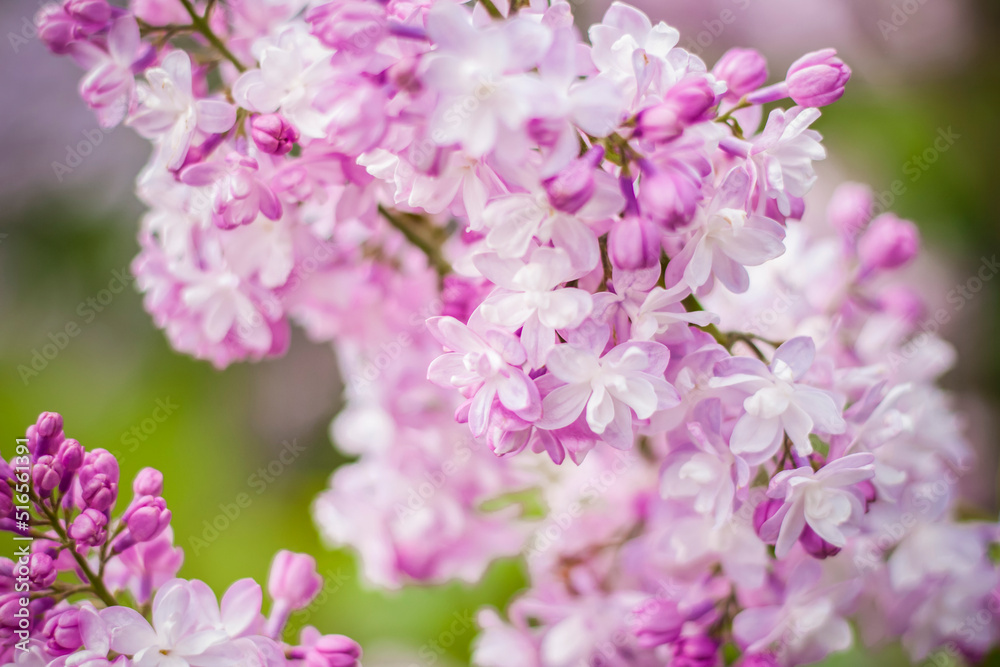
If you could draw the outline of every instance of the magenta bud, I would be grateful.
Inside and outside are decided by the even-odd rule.
[[[916,326],[926,315],[927,310],[923,299],[917,291],[908,285],[889,285],[877,297],[878,306],[883,311],[892,315],[911,326]]]
[[[868,275],[879,270],[889,270],[901,267],[911,261],[919,251],[920,237],[918,229],[912,222],[902,219],[890,213],[879,216],[872,221],[865,233],[858,241],[858,255],[862,270],[862,275]]]
[[[362,653],[360,645],[345,635],[323,635],[316,643],[309,647],[305,660],[305,667],[353,667],[357,665]]]
[[[53,456],[46,455],[38,457],[31,470],[33,483],[35,490],[41,498],[46,498],[50,496],[53,490],[58,487],[63,477],[64,470],[62,464]]]
[[[117,484],[110,482],[103,475],[99,475],[90,479],[86,485],[81,485],[82,491],[82,498],[87,507],[100,511],[107,510],[114,506],[117,498]]]
[[[823,559],[834,556],[840,552],[841,548],[835,546],[825,540],[821,537],[807,524],[798,540],[806,552],[818,559]]]
[[[14,509],[13,494],[13,490],[5,480],[0,479],[0,519],[8,518]]]
[[[81,491],[81,495],[85,506],[100,511],[107,510],[113,506],[117,498],[119,474],[118,463],[114,456],[103,449],[96,449],[86,454],[78,475]]]
[[[753,518],[754,531],[760,536],[762,526],[784,505],[783,500],[767,498],[755,507]],[[763,541],[768,542],[768,540]]]
[[[609,233],[608,240],[608,251],[614,266],[626,270],[636,270],[652,267],[659,263],[662,250],[661,241],[662,234],[659,228],[649,221],[637,216],[628,216],[614,224]]]
[[[845,240],[852,241],[860,235],[871,219],[873,213],[874,201],[872,190],[862,183],[842,183],[834,192],[827,208],[827,219]]]
[[[162,494],[163,486],[163,474],[159,471],[150,467],[146,467],[139,471],[133,482],[133,490],[136,496],[158,496]]]
[[[595,188],[593,173],[596,168],[604,158],[605,152],[603,147],[597,146],[591,148],[582,156],[572,161],[567,167],[557,174],[547,179],[543,182],[550,204],[558,210],[573,214],[577,212],[592,198]]]
[[[554,146],[559,140],[564,126],[559,119],[533,118],[528,122],[527,126],[528,136],[536,143],[542,146],[549,147]]]
[[[143,496],[129,507],[122,517],[127,526],[127,530],[115,543],[115,551],[119,552],[135,544],[152,540],[165,530],[171,519],[171,512],[167,509],[165,500],[160,496]]]
[[[14,589],[16,576],[14,572],[15,566],[14,561],[8,558],[0,558],[0,593],[5,593]]]
[[[77,440],[71,438],[65,440],[60,447],[57,457],[66,472],[74,472],[82,466],[85,456],[85,451],[83,447]]]
[[[13,629],[19,627],[19,616],[23,616],[21,603],[22,594],[13,592],[0,595],[0,627]]]
[[[119,482],[119,468],[117,460],[111,453],[104,449],[99,448],[91,451],[85,455],[84,464],[87,468],[92,469],[95,473],[102,474],[115,482]]]
[[[79,626],[79,609],[73,606],[58,608],[49,613],[42,628],[42,634],[47,637],[46,647],[51,654],[57,656],[66,655],[74,652],[82,647],[82,639]]]
[[[36,15],[35,20],[39,37],[54,54],[65,54],[70,44],[75,41],[77,21],[67,13],[61,6],[54,4],[49,4],[42,7]]]
[[[36,422],[37,433],[41,436],[47,438],[54,436],[63,430],[63,418],[59,413],[49,412],[42,412],[39,416]]]
[[[864,480],[856,485],[861,493],[866,503],[866,511],[871,504],[877,500],[877,491],[871,480]]]
[[[39,415],[36,423],[27,428],[28,449],[32,456],[36,458],[47,455],[55,455],[65,438],[62,430],[63,422],[61,414],[49,412],[44,412]]]
[[[251,135],[255,144],[262,152],[279,156],[284,155],[291,151],[294,145],[299,140],[299,135],[295,128],[281,116],[277,114],[256,115],[251,122]]]
[[[786,79],[789,95],[796,104],[806,107],[822,107],[837,101],[843,94],[847,83],[851,75],[851,70],[843,61],[836,57],[836,49],[829,48],[807,54],[792,64],[788,71]]]
[[[673,231],[684,226],[693,218],[700,196],[700,183],[689,173],[681,169],[670,168],[664,169],[644,168],[638,191],[638,200],[643,214]]]
[[[633,611],[630,621],[631,633],[636,636],[638,645],[647,649],[676,642],[680,636],[682,628],[687,619],[685,615],[680,612],[676,603],[659,598],[653,598],[644,602]]]
[[[765,85],[768,77],[767,62],[763,55],[754,49],[732,48],[723,55],[716,64],[712,71],[716,78],[726,83],[729,93],[739,99]]]
[[[316,573],[316,561],[311,555],[294,553],[285,549],[276,554],[270,570],[268,581],[268,591],[271,599],[282,601],[292,610],[306,607],[319,591],[322,585],[322,578]]]
[[[671,667],[716,667],[719,663],[719,643],[706,635],[699,635],[681,638],[676,645],[673,658],[670,662]]]
[[[30,555],[29,562],[30,580],[33,585],[33,590],[48,588],[56,579],[58,572],[54,564],[52,557],[45,553],[41,552],[37,552]]]
[[[710,110],[716,105],[716,96],[708,80],[703,77],[692,77],[680,81],[667,91],[662,102],[639,112],[636,118],[636,136],[653,142],[662,143],[671,141],[679,136],[687,126],[708,119]]]
[[[314,35],[325,45],[341,52],[365,53],[373,51],[385,35],[387,30],[386,4],[367,0],[338,0],[321,4],[306,12],[305,18],[310,26],[310,32]]]
[[[64,5],[65,12],[76,20],[84,31],[89,34],[102,29],[108,25],[112,17],[112,10],[107,0],[68,0]]]
[[[99,546],[105,542],[107,538],[106,526],[108,521],[107,517],[103,512],[92,508],[88,508],[75,518],[69,529],[69,536],[79,543],[90,546]]]

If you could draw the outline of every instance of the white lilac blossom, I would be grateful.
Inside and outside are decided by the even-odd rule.
[[[184,51],[175,51],[164,57],[161,66],[145,70],[146,84],[138,86],[138,108],[126,121],[143,136],[154,140],[158,150],[158,161],[168,168],[175,169],[183,164],[196,131],[200,131],[210,135],[225,132],[233,126],[236,118],[236,109],[224,101],[216,99],[195,99],[192,88],[193,84],[192,65],[189,57]]]
[[[829,393],[815,387],[799,382],[810,369],[815,357],[815,345],[811,338],[797,337],[786,342],[776,349],[768,368],[756,359],[733,357],[716,365],[716,377],[710,382],[713,387],[742,392],[746,397],[743,401],[744,413],[735,424],[730,440],[732,452],[756,464],[771,457],[779,451],[784,437],[789,438],[798,456],[808,456],[814,452],[809,435],[816,430],[825,434],[840,434],[846,429],[840,408]]]
[[[976,660],[998,642],[997,623],[972,623],[1000,594],[992,549],[1000,537],[995,523],[970,521],[957,511],[962,476],[975,469],[959,411],[935,382],[954,360],[949,345],[919,328],[925,302],[897,273],[920,249],[918,227],[886,211],[876,217],[871,190],[853,183],[839,188],[824,214],[809,194],[826,151],[813,124],[843,94],[852,72],[829,48],[804,55],[777,81],[759,52],[736,48],[711,67],[685,48],[677,30],[617,1],[583,34],[564,0],[339,0],[247,2],[67,0],[39,12],[39,35],[54,52],[72,55],[88,71],[80,91],[103,125],[122,121],[153,141],[155,153],[137,181],[137,194],[148,207],[133,268],[148,311],[176,349],[222,367],[284,354],[294,323],[315,341],[335,345],[346,403],[330,429],[337,446],[358,459],[337,469],[312,510],[326,543],[355,549],[364,578],[382,588],[480,578],[494,559],[524,556],[530,586],[503,612],[483,610],[472,661],[483,667],[657,666],[714,667],[737,651],[739,666],[807,664],[852,646],[897,640],[918,660],[941,647]],[[32,603],[33,635],[25,648],[34,666],[105,665],[113,649],[116,665],[352,665],[360,650],[347,638],[305,630],[297,647],[281,643],[275,633],[317,586],[306,557],[278,556],[269,619],[260,616],[261,587],[244,579],[218,601],[202,584],[174,579],[183,554],[173,546],[162,477],[144,472],[133,504],[114,515],[120,480],[114,458],[62,437],[59,417],[46,414],[29,433],[37,506],[60,512],[61,535],[48,535],[30,561],[33,580],[57,593],[74,562],[59,540],[92,552],[105,544],[104,590],[85,603]],[[0,635],[6,660],[16,651],[16,602],[5,583],[0,596]],[[13,488],[0,483],[1,526],[16,529]],[[118,608],[122,590],[152,612],[149,618]]]
[[[176,578],[183,561],[183,550],[172,545],[171,515],[162,496],[164,476],[153,468],[141,469],[133,483],[133,498],[119,517],[111,514],[118,498],[119,464],[112,454],[99,448],[85,453],[79,442],[65,436],[61,414],[42,412],[8,462],[0,460],[1,488],[17,494],[19,507],[3,506],[0,528],[28,539],[16,560],[0,559],[0,660],[5,665],[38,665],[52,667],[205,667],[227,665],[253,667],[348,667],[358,664],[361,648],[343,635],[321,635],[313,627],[303,630],[301,645],[288,644],[280,638],[291,611],[308,607],[323,585],[312,556],[279,551],[271,567],[267,589],[273,602],[269,617],[262,615],[263,593],[261,585],[249,577],[235,582],[219,600],[205,582]],[[74,530],[85,516],[90,530]],[[45,482],[52,474],[58,477],[53,487]]]

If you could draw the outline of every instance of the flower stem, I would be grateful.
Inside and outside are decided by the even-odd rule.
[[[108,606],[118,606],[118,603],[107,589],[99,576],[95,575],[84,557],[74,548],[71,540],[64,529],[60,524],[57,516],[31,491],[31,500],[45,513],[56,533],[68,547],[70,552],[88,581],[90,589]]]
[[[608,234],[605,234],[598,238],[599,244],[603,275],[598,291],[600,292],[607,291],[608,282],[613,278],[613,265],[610,258],[608,247]]]
[[[480,0],[481,3],[486,9],[491,16],[496,19],[503,19],[503,15],[492,1],[493,0]]]
[[[713,336],[718,343],[728,349],[731,343],[727,335],[722,333],[714,324],[708,324],[699,328]],[[704,311],[704,308],[693,294],[690,294],[682,300],[682,304],[688,312]]]
[[[190,0],[180,0],[185,9],[191,18],[192,26],[207,39],[210,43],[220,54],[231,62],[239,72],[244,72],[246,68],[214,33],[211,28],[207,20],[207,11],[204,17],[198,14]]]
[[[427,231],[429,225],[419,216],[393,211],[380,204],[378,208],[380,214],[412,244],[422,250],[427,257],[428,261],[442,277],[452,272],[452,268],[441,252],[441,238],[433,232],[439,231],[434,228]]]

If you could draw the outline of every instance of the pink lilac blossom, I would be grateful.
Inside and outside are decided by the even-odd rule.
[[[0,460],[2,487],[14,490],[19,505],[3,514],[3,529],[30,538],[15,559],[0,559],[0,662],[5,665],[53,667],[170,667],[255,666],[348,667],[359,664],[360,646],[343,635],[322,635],[314,628],[305,628],[300,646],[284,642],[281,637],[290,612],[308,606],[323,584],[312,556],[282,551],[274,558],[267,590],[273,601],[268,618],[262,614],[263,588],[251,578],[236,581],[219,600],[205,582],[176,578],[183,561],[183,550],[174,546],[169,514],[162,496],[163,475],[151,468],[144,469],[135,477],[132,502],[119,517],[110,513],[118,495],[118,464],[112,455],[98,448],[83,456],[78,442],[64,436],[62,416],[44,412],[27,431],[27,445],[20,445],[9,462]],[[43,495],[33,481],[53,472],[48,451],[55,451],[60,459],[79,462],[64,471],[62,484]],[[97,486],[102,490],[95,495],[86,490]]]
[[[712,68],[688,48],[677,30],[617,1],[582,39],[567,1],[338,0],[208,3],[135,2],[112,10],[99,0],[73,1],[41,11],[41,35],[54,52],[74,55],[87,70],[82,95],[104,124],[122,121],[153,142],[153,155],[136,189],[146,206],[134,268],[146,308],[177,350],[222,366],[283,354],[295,324],[315,342],[334,343],[345,384],[345,406],[330,429],[337,446],[358,459],[338,469],[312,509],[325,541],[357,550],[366,579],[385,588],[479,578],[494,559],[523,555],[531,584],[502,615],[484,609],[473,661],[484,667],[720,665],[724,646],[746,665],[803,665],[854,645],[899,640],[916,660],[939,648],[978,657],[998,642],[997,624],[969,625],[997,589],[996,524],[964,520],[956,510],[961,476],[973,467],[958,413],[934,382],[952,361],[948,344],[918,327],[925,306],[897,273],[919,250],[917,226],[888,212],[875,217],[871,191],[854,183],[839,188],[824,217],[805,204],[826,151],[813,125],[844,92],[852,71],[830,48],[807,53],[775,82],[760,52],[734,48]],[[358,652],[349,640],[304,631],[300,647],[281,647],[276,630],[317,585],[306,560],[283,553],[275,563],[272,615],[260,617],[260,586],[238,581],[220,604],[201,584],[172,579],[181,559],[173,545],[160,477],[145,472],[122,519],[111,518],[121,481],[114,460],[100,450],[85,455],[61,435],[61,418],[44,414],[28,434],[40,502],[67,502],[66,538],[90,548],[112,541],[106,577],[109,596],[125,589],[154,613],[38,607],[54,640],[29,647],[38,656],[78,649],[97,665],[118,645],[135,664],[160,664],[163,650],[188,665],[277,658],[308,666],[352,664]],[[12,602],[0,597],[0,637],[13,638]],[[14,497],[0,484],[0,508],[10,529]],[[38,579],[48,581],[50,564],[38,558]],[[50,567],[72,569],[64,551]]]

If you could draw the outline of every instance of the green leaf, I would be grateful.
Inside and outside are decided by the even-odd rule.
[[[830,445],[815,434],[810,434],[809,439],[812,446],[815,451],[825,457],[829,455]]]
[[[530,519],[542,519],[547,515],[548,509],[544,501],[542,490],[537,487],[530,488],[503,494],[483,501],[479,506],[479,510],[485,513],[497,512],[512,506],[521,505],[521,518]]]

